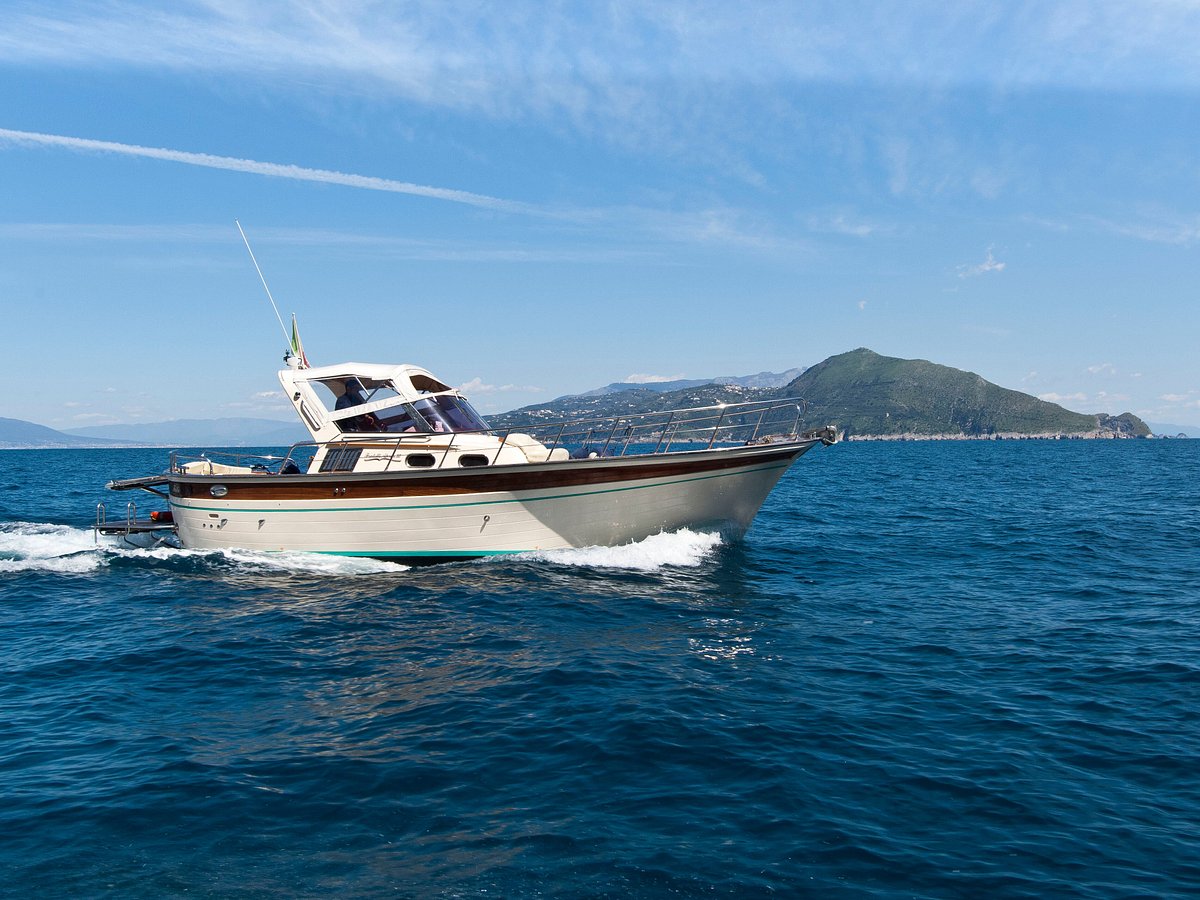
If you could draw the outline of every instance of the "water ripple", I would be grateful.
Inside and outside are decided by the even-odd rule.
[[[569,551],[422,568],[309,555],[126,549],[95,541],[88,527],[98,484],[162,462],[103,451],[6,453],[0,482],[24,485],[21,498],[6,490],[0,536],[0,856],[14,896],[471,896],[1188,897],[1200,894],[1200,566],[1200,442],[845,445],[809,455],[787,475],[743,542],[683,531],[623,548]]]

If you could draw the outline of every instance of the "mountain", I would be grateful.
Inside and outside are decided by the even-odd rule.
[[[784,387],[764,388],[709,384],[663,393],[642,386],[618,393],[564,397],[546,404],[527,407],[489,419],[499,428],[586,416],[602,417],[744,401],[795,398],[805,400],[805,420],[810,427],[834,423],[847,437],[970,437],[1048,435],[1129,437],[1149,435],[1147,425],[1128,412],[1119,416],[1076,413],[1018,391],[1002,388],[975,374],[926,361],[889,358],[863,348],[829,358],[808,369]]]
[[[7,449],[32,448],[75,448],[105,446],[123,446],[119,441],[83,438],[23,420],[0,417],[0,448]]]
[[[762,372],[753,375],[739,376],[721,376],[704,379],[691,379],[656,382],[617,382],[574,396],[587,397],[595,397],[635,390],[647,390],[659,393],[669,393],[712,384],[723,385],[731,385],[754,388],[769,388],[782,387],[788,384],[803,372],[803,368],[793,368],[782,373]]]
[[[1024,435],[1079,435],[1099,433],[1127,436],[1144,436],[1150,433],[1145,423],[1128,412],[1119,416],[1076,413],[1021,392],[996,386],[978,375],[927,361],[890,358],[862,348],[830,358],[811,368],[785,388],[786,395],[806,398],[810,420],[835,422],[846,436],[944,435],[978,437],[999,434]]]
[[[1200,427],[1193,425],[1183,425],[1164,423],[1147,423],[1154,434],[1172,437],[1176,437],[1180,435],[1190,438],[1200,438]]]
[[[157,423],[130,425],[91,426],[67,430],[66,434],[96,439],[102,438],[146,446],[254,446],[288,446],[295,442],[309,440],[309,435],[300,424],[283,421],[243,417],[232,417],[207,420],[183,419]]]
[[[301,425],[275,420],[248,418],[228,418],[208,420],[181,420],[135,425],[90,426],[59,431],[27,421],[0,417],[0,449],[173,446],[174,447],[215,446],[244,447],[284,447],[310,438]]]

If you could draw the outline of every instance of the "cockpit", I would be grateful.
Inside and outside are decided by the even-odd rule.
[[[432,377],[413,373],[404,385],[391,378],[373,378],[362,374],[342,375],[312,379],[309,383],[334,424],[341,433],[401,433],[486,432],[489,426],[464,397]]]

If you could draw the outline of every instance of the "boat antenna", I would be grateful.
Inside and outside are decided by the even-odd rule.
[[[289,347],[291,346],[291,338],[284,324],[281,316],[261,270],[254,255],[248,240],[239,220],[235,219],[235,223],[237,227],[256,270],[276,316]]]

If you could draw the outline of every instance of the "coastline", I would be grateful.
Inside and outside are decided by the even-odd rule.
[[[1120,440],[1157,439],[1158,435],[1145,436],[1098,430],[1086,432],[1072,432],[1024,433],[1014,432],[972,435],[961,433],[926,434],[916,433],[904,433],[877,435],[850,435],[840,439],[849,442],[860,441],[975,441],[1018,440]]]

